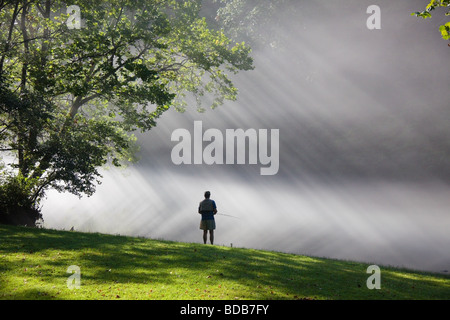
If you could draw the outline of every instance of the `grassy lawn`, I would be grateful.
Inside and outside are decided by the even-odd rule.
[[[311,257],[267,251],[173,242],[121,236],[5,226],[0,224],[0,299],[120,299],[139,300],[143,299],[198,300],[209,300],[324,299],[450,299],[450,276],[390,268],[381,266],[381,289],[368,290],[365,282],[370,275],[366,273],[367,264]],[[66,282],[72,274],[67,272],[68,267],[74,265],[80,267],[81,285],[78,289],[69,289]]]

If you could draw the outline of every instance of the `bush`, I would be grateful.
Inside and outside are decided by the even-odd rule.
[[[41,211],[33,201],[31,195],[32,188],[26,179],[20,176],[9,176],[1,180],[0,189],[0,223],[3,224],[37,227],[43,221]]]

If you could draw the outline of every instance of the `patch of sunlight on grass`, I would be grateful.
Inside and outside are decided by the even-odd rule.
[[[185,299],[258,300],[275,299],[436,299],[449,297],[449,276],[382,268],[382,290],[368,290],[365,286],[367,265],[361,263],[311,257],[268,251],[173,242],[118,236],[60,231],[34,230],[23,228],[0,226],[0,299],[159,299]],[[66,269],[71,265],[78,265],[81,270],[81,288],[69,291],[66,282],[69,276]]]

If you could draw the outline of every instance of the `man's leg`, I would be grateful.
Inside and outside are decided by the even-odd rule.
[[[214,230],[210,230],[210,241],[212,245],[214,241]]]
[[[205,245],[207,242],[207,235],[208,231],[207,230],[203,230],[203,240]]]

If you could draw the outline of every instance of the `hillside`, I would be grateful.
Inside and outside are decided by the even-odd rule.
[[[111,235],[18,227],[0,225],[0,300],[31,299],[35,300],[60,299],[107,300],[116,299],[139,300],[143,299],[166,300],[225,300],[346,299],[450,299],[450,277],[446,275],[403,270],[381,266],[381,289],[369,290],[365,284],[370,274],[366,273],[368,264],[311,257],[267,251],[155,240]],[[69,277],[74,278],[77,274],[67,273],[70,266],[78,267],[79,274],[80,288],[68,289],[77,282],[66,283]]]

